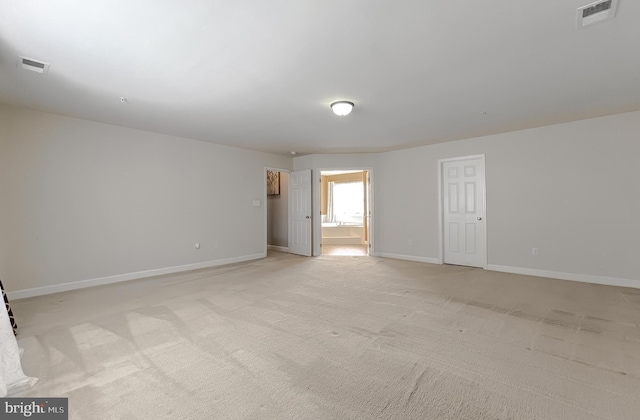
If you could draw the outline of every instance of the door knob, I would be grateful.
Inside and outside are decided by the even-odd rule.
[[[310,217],[311,216],[306,216],[306,219],[309,219]]]
[[[482,217],[477,217],[477,220],[480,221],[482,220]]]

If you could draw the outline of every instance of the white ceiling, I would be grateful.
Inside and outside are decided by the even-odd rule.
[[[257,150],[286,154],[295,149],[298,154],[387,151],[640,109],[640,0],[620,0],[616,18],[580,30],[576,29],[576,9],[591,0],[486,0],[482,1],[436,0],[226,0],[93,0],[0,0],[0,102],[92,120]],[[48,74],[41,75],[18,68],[19,55],[51,63]],[[341,118],[332,114],[328,104],[342,98],[356,103],[353,114]]]

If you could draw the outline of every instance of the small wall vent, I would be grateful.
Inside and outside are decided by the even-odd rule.
[[[580,28],[587,26],[613,18],[616,12],[618,0],[603,0],[581,7],[577,9],[577,27]]]
[[[42,62],[40,61],[25,57],[20,57],[20,64],[23,69],[33,71],[38,73],[43,74],[47,73],[49,68],[49,63]]]

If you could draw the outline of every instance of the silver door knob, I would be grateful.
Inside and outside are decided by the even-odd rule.
[[[480,221],[482,220],[482,217],[477,217],[477,220]]]

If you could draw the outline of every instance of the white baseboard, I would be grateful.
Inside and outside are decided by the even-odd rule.
[[[272,245],[267,245],[267,248],[273,250],[284,252],[289,252],[289,248],[287,247]]]
[[[615,286],[635,288],[640,288],[640,280],[626,279],[600,276],[550,271],[544,270],[518,267],[489,264],[487,266],[487,270],[526,275],[566,280],[590,283]]]
[[[237,257],[171,267],[143,271],[110,276],[35,288],[7,292],[9,299],[13,300],[56,293],[90,287],[110,284],[161,275],[193,270],[259,259],[267,257],[264,253],[260,253]],[[551,271],[518,267],[488,264],[486,270],[566,280],[640,289],[640,280],[627,279]],[[418,262],[437,264],[443,264],[438,258],[386,253],[374,253],[375,256]],[[288,252],[288,247],[268,245],[268,248]]]
[[[438,258],[428,257],[423,257],[407,255],[398,254],[384,253],[379,253],[378,256],[395,259],[405,260],[410,261],[427,263],[434,264],[443,264]]]
[[[487,270],[549,278],[581,282],[614,286],[636,288],[640,288],[640,280],[618,278],[581,274],[552,271],[519,267],[488,264],[486,268]],[[440,264],[444,263],[440,259],[431,257],[420,257],[407,255],[384,253],[379,253],[378,256],[382,257],[435,264]]]
[[[84,280],[22,290],[7,292],[9,299],[14,300],[31,297],[51,294],[61,292],[115,283],[133,280],[155,276],[199,269],[265,258],[267,254],[262,253],[255,254],[191,264],[142,271]]]

